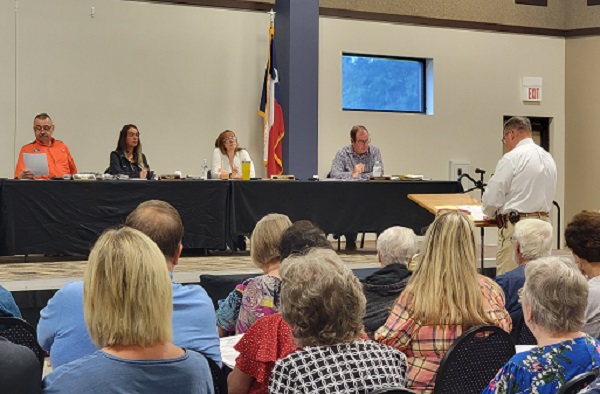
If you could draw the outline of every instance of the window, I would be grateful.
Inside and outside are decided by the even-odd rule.
[[[426,59],[381,56],[373,55],[351,54],[343,53],[342,58],[342,110],[403,112],[426,113]]]

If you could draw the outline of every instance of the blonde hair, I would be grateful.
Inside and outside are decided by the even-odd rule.
[[[348,267],[341,260],[333,250],[329,249],[314,248],[309,250],[303,255],[292,255],[284,260],[280,273],[282,278],[281,299],[281,310],[283,318],[292,328],[294,335],[300,346],[333,345],[339,343],[346,343],[355,341],[364,330],[363,321],[366,302],[361,283]]]
[[[251,235],[251,241],[250,254],[253,261],[260,269],[274,261],[280,260],[280,254],[278,249],[282,239],[283,234],[287,228],[291,226],[292,224],[288,216],[281,214],[272,213],[265,216],[258,221]]]
[[[428,229],[424,242],[424,248],[417,267],[401,297],[407,297],[413,311],[413,318],[417,321],[430,325],[459,325],[466,329],[477,325],[493,323],[484,310],[484,302],[479,283],[479,276],[476,270],[476,247],[473,222],[464,214],[456,210],[439,215]]]
[[[91,338],[98,347],[118,345],[125,346],[135,345],[144,347],[172,341],[172,286],[163,255],[156,244],[147,236],[135,229],[124,227],[106,231],[98,240],[91,251],[84,275],[84,316]]]

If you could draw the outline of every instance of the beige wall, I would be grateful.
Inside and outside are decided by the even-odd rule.
[[[248,148],[255,160],[260,160],[262,138],[258,131],[262,124],[257,114],[267,52],[269,18],[268,14],[220,9],[173,6],[114,0],[33,0],[20,2],[18,18],[19,28],[17,37],[19,69],[17,84],[16,149],[33,139],[31,125],[34,114],[44,111],[52,116],[56,124],[55,137],[65,141],[70,147],[80,171],[103,171],[108,167],[109,152],[115,148],[119,129],[126,123],[136,123],[140,129],[145,152],[153,169],[163,173],[180,170],[184,173],[199,175],[202,158],[210,159],[217,134],[227,128],[237,131],[242,145]],[[3,137],[15,133],[9,118],[1,121],[0,128]],[[12,154],[8,167],[2,166],[0,176],[12,176],[15,159]],[[96,11],[96,18],[89,17],[92,5]]]
[[[600,183],[596,178],[600,164],[600,156],[597,151],[600,144],[600,111],[598,110],[600,101],[600,73],[600,37],[589,37],[589,38],[567,39],[566,44],[566,125],[568,132],[568,138],[566,142],[566,159],[568,163],[565,176],[566,181],[565,194],[566,207],[565,216],[567,223],[572,216],[583,209],[596,210],[600,208]]]
[[[15,22],[14,2],[4,1],[0,3],[0,142],[0,177],[12,176],[12,170],[14,166],[13,156],[14,146],[14,133],[15,127],[14,123],[15,115]]]
[[[182,171],[187,174],[198,174],[202,159],[209,158],[215,136],[226,127],[235,130],[257,164],[258,176],[265,176],[260,166],[262,133],[257,108],[266,56],[268,15],[262,13],[112,0],[22,0],[18,15],[17,52],[11,43],[0,38],[0,53],[18,53],[17,94],[0,93],[0,100],[6,101],[0,123],[0,138],[10,141],[16,133],[16,149],[1,147],[0,176],[11,176],[18,148],[32,139],[31,122],[36,113],[47,110],[56,122],[55,136],[69,144],[80,171],[104,171],[121,125],[131,122],[138,124],[151,166],[158,172]],[[559,189],[556,199],[563,204],[565,119],[565,39],[424,27],[321,17],[320,26],[319,143],[319,175],[327,174],[335,151],[348,142],[350,126],[362,122],[372,131],[373,143],[382,149],[386,173],[420,173],[434,179],[448,179],[449,160],[470,160],[472,172],[476,167],[487,169],[489,178],[502,151],[500,141],[503,114],[553,117],[551,145],[559,168]],[[345,51],[390,55],[434,58],[435,111],[433,115],[397,114],[341,111],[341,52]],[[524,105],[518,93],[522,76],[542,76],[544,83],[544,102],[540,105]],[[15,84],[15,80],[2,73],[0,84]],[[12,63],[3,56],[0,64],[6,68]],[[92,5],[96,10],[96,18],[89,17]],[[494,231],[489,231],[491,244]]]
[[[386,174],[417,173],[433,179],[448,179],[449,160],[465,160],[471,162],[471,172],[477,167],[487,170],[486,181],[493,172],[497,161],[502,154],[501,133],[503,115],[527,115],[553,118],[551,129],[551,152],[557,161],[559,178],[556,200],[563,206],[565,158],[564,79],[565,39],[396,25],[380,23],[321,18],[320,30],[319,137],[319,174],[326,174],[337,149],[349,140],[349,130],[353,124],[364,124],[371,131],[373,144],[381,148]],[[434,58],[435,90],[434,115],[341,111],[341,75],[340,55],[341,51]],[[540,105],[525,105],[520,98],[520,83],[523,76],[542,76],[544,100]]]

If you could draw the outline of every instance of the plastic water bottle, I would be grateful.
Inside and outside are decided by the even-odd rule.
[[[202,167],[201,175],[201,179],[203,180],[207,180],[208,178],[208,168],[207,161],[208,160],[204,159]]]
[[[381,177],[382,175],[382,169],[381,164],[379,161],[375,161],[373,168],[373,173],[372,171],[373,177]]]

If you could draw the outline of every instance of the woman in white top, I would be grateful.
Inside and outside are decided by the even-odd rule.
[[[237,138],[234,132],[230,130],[225,130],[219,134],[215,142],[215,148],[213,152],[211,171],[213,179],[242,179],[242,161],[250,161],[250,177],[255,178],[255,169],[248,152],[238,146]]]

